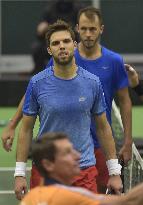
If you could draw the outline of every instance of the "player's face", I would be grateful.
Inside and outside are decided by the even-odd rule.
[[[86,47],[88,49],[92,48],[97,45],[95,44],[98,43],[100,39],[100,37],[103,31],[103,25],[100,25],[99,19],[98,16],[95,15],[92,19],[87,18],[84,13],[82,14],[81,15],[79,21],[78,30],[80,37],[81,42],[85,48]]]
[[[71,35],[68,31],[57,31],[59,32],[54,32],[51,36],[50,41],[50,45],[48,49],[48,51],[53,57],[56,63],[60,65],[66,65],[70,63],[73,59],[74,52],[75,42],[73,42]]]
[[[52,171],[60,179],[61,179],[66,182],[67,181],[72,180],[74,176],[78,175],[80,171],[79,164],[80,155],[73,147],[73,146],[68,139],[65,139],[61,140],[57,140],[55,143],[57,150],[57,151],[54,163],[53,164],[54,167]]]

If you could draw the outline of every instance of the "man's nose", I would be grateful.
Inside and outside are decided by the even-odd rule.
[[[81,155],[80,152],[79,152],[76,150],[74,150],[74,154],[76,159],[79,160]]]
[[[86,32],[86,36],[89,37],[91,36],[91,33],[89,29],[87,29]]]
[[[60,49],[61,49],[65,48],[64,44],[61,40],[60,45]]]

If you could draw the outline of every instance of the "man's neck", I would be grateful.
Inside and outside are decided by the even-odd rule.
[[[94,47],[90,48],[86,48],[81,41],[78,45],[78,49],[81,56],[90,60],[94,60],[100,57],[101,57],[102,53],[101,48],[101,46],[98,42]]]
[[[55,62],[54,63],[54,75],[59,78],[64,79],[68,79],[66,80],[74,78],[77,74],[77,67],[75,63],[75,58],[73,61],[66,65],[60,65]]]
[[[69,186],[72,184],[72,180],[62,179],[61,178],[57,176],[52,176],[54,177],[49,177],[44,179],[44,184],[47,185],[57,184],[61,184]]]

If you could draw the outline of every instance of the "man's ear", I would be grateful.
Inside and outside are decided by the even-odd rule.
[[[101,25],[100,32],[100,34],[102,34],[104,30],[104,25]]]
[[[54,168],[54,163],[50,161],[47,159],[42,159],[41,162],[42,165],[47,172],[52,172]]]
[[[76,24],[75,30],[78,34],[79,32],[79,26],[80,25]]]
[[[50,55],[52,55],[52,53],[50,47],[48,47],[47,50]]]
[[[77,48],[77,43],[78,42],[74,41],[74,48]]]

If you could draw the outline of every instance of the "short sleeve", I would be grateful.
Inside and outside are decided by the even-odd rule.
[[[100,80],[98,78],[98,81],[94,81],[97,83],[95,83],[94,94],[94,103],[92,108],[92,112],[93,116],[95,114],[99,115],[106,111],[106,106],[104,94]]]
[[[37,115],[39,108],[37,101],[36,94],[36,92],[34,90],[34,85],[31,79],[30,81],[27,88],[26,92],[25,97],[23,108],[23,114],[27,115],[31,115],[33,116]]]
[[[115,85],[117,90],[120,89],[130,86],[129,85],[127,73],[125,69],[123,60],[124,59],[120,58],[115,62],[115,67],[116,69],[115,74],[116,74],[114,79]]]

